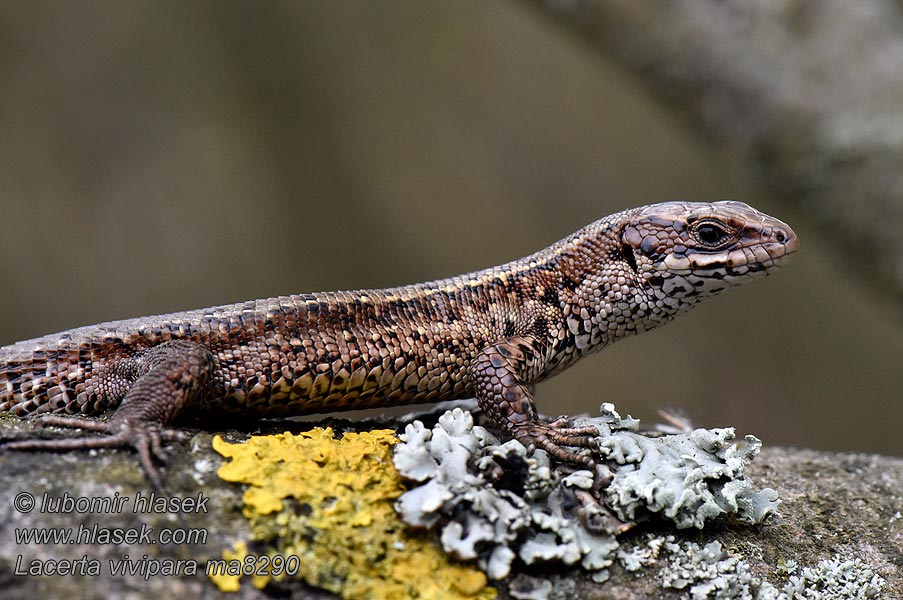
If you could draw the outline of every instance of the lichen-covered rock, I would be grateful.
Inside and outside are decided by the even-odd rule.
[[[315,428],[303,433],[256,436],[241,444],[229,444],[217,436],[212,446],[229,460],[217,471],[224,480],[244,483],[243,509],[252,537],[223,552],[224,559],[244,564],[249,555],[265,553],[278,557],[294,557],[299,568],[294,572],[285,570],[272,576],[257,575],[250,580],[256,587],[293,577],[346,598],[398,599],[416,596],[451,599],[495,597],[495,590],[487,585],[486,576],[471,566],[455,564],[430,541],[408,533],[393,509],[393,503],[403,491],[401,479],[390,461],[391,449],[397,440],[392,430],[376,430],[335,436],[332,429]],[[222,591],[238,591],[244,570],[211,578]],[[466,453],[441,436],[434,436],[436,452]]]
[[[709,430],[654,437],[639,434],[637,420],[621,418],[610,404],[604,404],[601,417],[576,419],[576,426],[592,425],[600,431],[599,472],[569,471],[565,465],[553,470],[547,454],[539,449],[529,456],[525,447],[515,440],[502,444],[484,428],[474,424],[472,414],[459,408],[445,412],[431,430],[417,420],[408,425],[395,452],[394,463],[403,476],[419,484],[400,496],[395,506],[407,524],[424,527],[438,527],[444,549],[462,559],[476,559],[492,579],[507,577],[515,557],[527,564],[552,561],[570,565],[578,563],[602,582],[620,547],[615,535],[629,528],[634,520],[659,514],[680,528],[701,527],[709,520],[729,514],[746,523],[759,523],[778,506],[773,490],[755,491],[742,472],[762,446],[752,435],[743,449],[733,443],[733,429]],[[598,477],[611,478],[603,494],[596,482]]]

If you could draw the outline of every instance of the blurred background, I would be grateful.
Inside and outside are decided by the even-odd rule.
[[[621,208],[673,199],[741,199],[792,224],[801,239],[801,252],[783,271],[706,304],[663,329],[621,342],[538,387],[538,407],[547,414],[593,412],[606,400],[643,421],[655,421],[658,408],[678,410],[699,426],[731,426],[776,445],[903,454],[903,323],[897,291],[868,276],[876,255],[836,236],[837,220],[828,223],[811,195],[776,192],[775,171],[751,168],[747,152],[698,118],[713,106],[674,99],[630,57],[642,56],[597,43],[599,12],[568,12],[529,2],[168,2],[131,0],[123,2],[3,2],[0,14],[0,344],[105,320],[175,311],[289,293],[397,285],[459,274],[521,257]],[[778,121],[783,137],[795,140],[793,123]],[[870,207],[865,196],[848,198],[853,207]],[[682,68],[694,74],[692,54]]]

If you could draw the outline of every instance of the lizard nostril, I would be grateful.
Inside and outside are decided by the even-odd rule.
[[[785,233],[783,231],[779,230],[778,230],[775,235],[776,239],[779,243],[783,243],[785,241],[786,237]]]

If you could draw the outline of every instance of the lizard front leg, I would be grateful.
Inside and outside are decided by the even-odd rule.
[[[14,450],[74,450],[131,446],[137,451],[142,466],[153,487],[162,488],[162,482],[153,461],[152,455],[163,461],[162,440],[178,439],[180,433],[163,427],[172,422],[179,412],[206,390],[212,374],[214,363],[213,356],[207,348],[195,342],[178,340],[151,347],[133,356],[124,358],[105,374],[101,373],[98,379],[99,389],[114,390],[121,386],[129,386],[120,404],[108,422],[104,422],[52,415],[44,417],[41,422],[45,424],[99,432],[107,435],[98,437],[52,440],[26,440],[9,442],[2,448]]]
[[[492,420],[529,449],[541,448],[560,461],[583,464],[591,468],[595,465],[591,456],[566,450],[562,446],[597,448],[598,430],[593,427],[567,427],[567,419],[563,416],[548,424],[540,422],[535,408],[531,390],[524,377],[539,358],[535,349],[536,341],[526,337],[511,337],[485,348],[474,360],[471,366],[471,374],[475,395],[481,408]]]

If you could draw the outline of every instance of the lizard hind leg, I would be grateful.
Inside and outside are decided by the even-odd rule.
[[[561,462],[582,464],[592,469],[596,465],[590,453],[570,451],[564,447],[575,447],[593,450],[598,448],[598,430],[594,427],[570,427],[567,417],[561,417],[550,423],[541,423],[535,409],[530,387],[523,382],[520,373],[530,370],[537,359],[536,353],[532,351],[533,341],[527,338],[510,338],[485,349],[474,361],[471,368],[475,394],[482,409],[497,424],[532,451],[540,447]]]
[[[15,450],[60,451],[105,448],[131,447],[135,449],[147,478],[155,488],[162,489],[162,481],[154,462],[154,458],[164,463],[165,457],[161,442],[184,438],[184,433],[163,427],[174,419],[180,411],[206,390],[214,366],[213,357],[207,348],[194,342],[181,340],[154,346],[131,358],[137,365],[141,373],[125,394],[120,405],[107,422],[52,415],[41,418],[41,424],[72,428],[106,434],[101,437],[87,437],[50,440],[34,439],[15,441],[4,444],[3,449]]]

